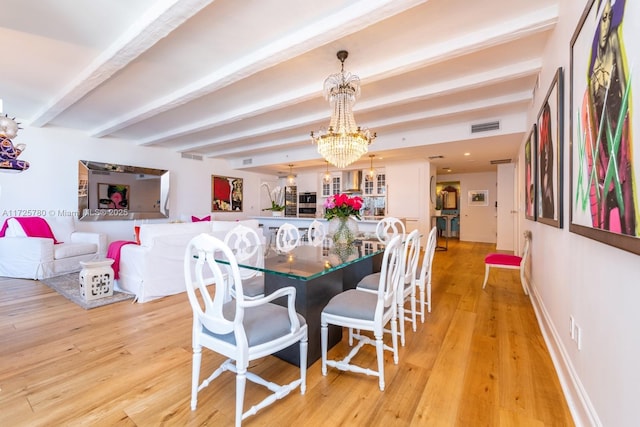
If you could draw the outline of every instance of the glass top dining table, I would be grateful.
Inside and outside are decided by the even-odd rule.
[[[310,280],[375,256],[384,252],[384,244],[376,240],[357,240],[349,245],[335,245],[331,239],[324,239],[322,244],[314,245],[308,242],[302,242],[289,251],[278,249],[275,244],[267,243],[256,248],[242,248],[243,251],[255,251],[256,255],[247,259],[238,259],[238,266],[298,280]]]
[[[293,286],[296,290],[296,311],[306,319],[308,330],[308,344],[307,365],[310,366],[321,357],[320,334],[320,319],[322,310],[332,297],[348,289],[355,288],[358,282],[367,275],[380,270],[385,245],[377,240],[357,240],[351,245],[337,245],[328,237],[318,246],[305,241],[288,251],[280,250],[273,244],[269,243],[255,247],[247,247],[236,251],[239,267],[264,272],[264,294],[268,295],[285,286]],[[276,353],[276,356],[288,362],[299,366],[299,350],[294,346]],[[330,324],[329,331],[328,347],[331,348],[341,340],[342,332],[341,328]],[[286,301],[274,300],[276,304],[286,305]],[[216,261],[227,263],[222,258]],[[252,255],[245,258],[248,253]]]

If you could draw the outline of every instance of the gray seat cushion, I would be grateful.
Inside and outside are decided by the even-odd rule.
[[[264,276],[255,276],[250,278],[244,279],[242,281],[242,286],[244,295],[248,297],[256,297],[264,295]]]
[[[352,289],[343,292],[333,297],[325,307],[323,313],[352,318],[367,320],[373,320],[377,301],[377,294],[356,289]]]
[[[379,286],[380,276],[380,272],[376,273],[373,273],[366,276],[357,284],[357,288],[370,290],[377,291]]]
[[[249,346],[255,346],[289,334],[290,332],[290,323],[287,308],[271,303],[245,309],[243,323]],[[235,318],[236,304],[234,300],[224,305],[223,310],[223,314],[226,319],[231,321]],[[212,336],[235,345],[235,337],[234,333],[224,334],[216,334],[204,328],[204,332]],[[305,318],[298,314],[297,315],[301,326],[306,324]]]

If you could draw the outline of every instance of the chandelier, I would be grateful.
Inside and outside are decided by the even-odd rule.
[[[344,62],[348,55],[347,51],[342,50],[336,53],[342,65],[340,73],[331,74],[324,82],[323,93],[333,109],[328,130],[312,131],[311,136],[313,142],[317,145],[319,154],[330,163],[336,167],[343,168],[357,160],[368,151],[368,145],[376,138],[376,134],[357,126],[353,114],[353,105],[360,94],[360,80],[358,76],[344,72]]]

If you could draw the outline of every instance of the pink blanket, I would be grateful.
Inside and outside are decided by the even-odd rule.
[[[120,241],[114,241],[109,244],[107,253],[107,257],[114,260],[112,267],[114,271],[114,279],[118,280],[119,276],[119,267],[120,253],[122,246],[129,244],[136,244],[136,242],[132,241],[118,240]]]
[[[32,237],[50,238],[54,240],[54,244],[63,243],[57,241],[49,225],[44,218],[38,217],[13,217],[21,226],[27,236]],[[12,218],[7,218],[0,230],[0,237],[4,237],[8,226],[8,221]]]

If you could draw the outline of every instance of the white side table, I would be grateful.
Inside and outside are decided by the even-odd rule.
[[[88,261],[80,261],[82,268],[79,275],[80,294],[87,301],[93,300],[113,295],[113,282],[114,272],[112,266],[114,259],[104,259],[106,260]]]

